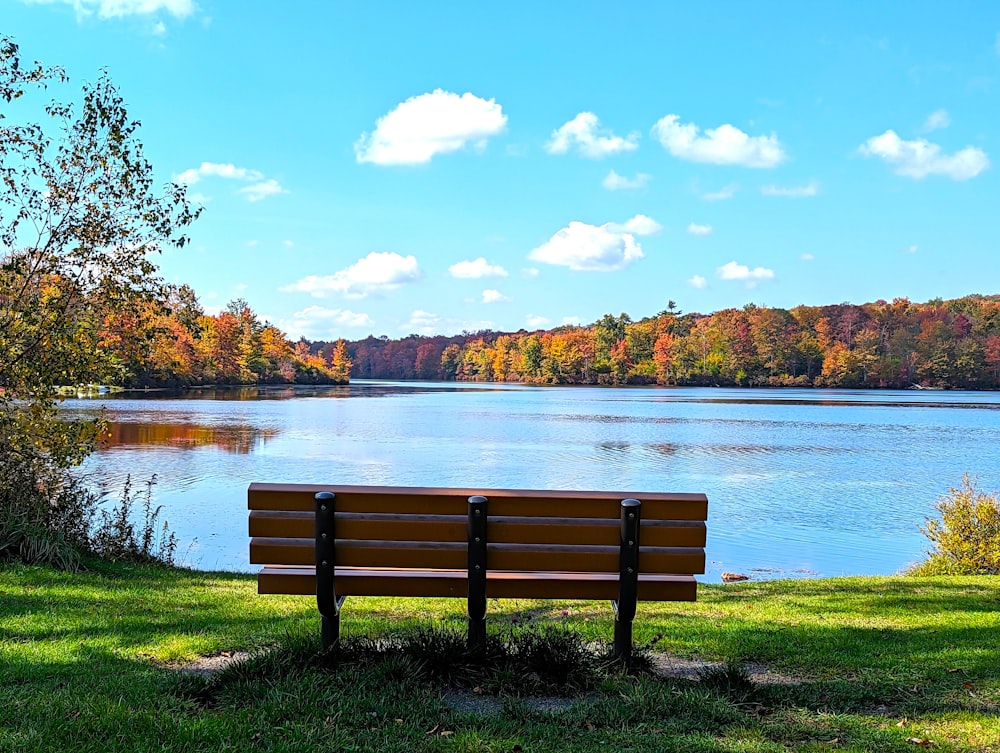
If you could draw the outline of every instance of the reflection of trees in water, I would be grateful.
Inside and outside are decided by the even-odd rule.
[[[279,430],[268,428],[263,429],[247,425],[207,426],[192,424],[166,423],[150,424],[128,423],[111,423],[108,427],[109,436],[101,443],[104,449],[119,447],[170,446],[185,448],[214,447],[234,454],[248,454],[279,434]]]

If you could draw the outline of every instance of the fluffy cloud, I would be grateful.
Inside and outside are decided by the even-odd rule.
[[[258,171],[236,166],[232,164],[204,162],[197,168],[192,168],[184,171],[173,178],[176,183],[183,184],[190,186],[196,184],[204,177],[217,177],[245,181],[255,181],[263,179],[263,174]]]
[[[775,275],[773,270],[761,267],[750,269],[748,266],[739,264],[734,260],[716,269],[716,273],[719,278],[725,280],[745,281],[748,287],[754,287],[758,281],[774,279]]]
[[[761,194],[765,196],[792,197],[812,197],[818,195],[819,185],[814,181],[812,181],[805,186],[793,187],[781,187],[774,185],[766,185],[761,187]]]
[[[229,163],[219,163],[203,162],[199,167],[186,170],[174,176],[173,180],[177,183],[191,186],[200,182],[203,178],[214,177],[251,183],[236,191],[251,202],[256,202],[273,195],[288,193],[275,179],[268,179],[259,171],[234,165]],[[205,202],[210,198],[199,195]]]
[[[500,105],[493,100],[486,100],[469,93],[460,95],[438,89],[432,92],[410,98],[376,121],[375,130],[370,134],[364,132],[354,146],[357,162],[362,163],[369,162],[380,165],[410,165],[428,163],[434,155],[455,152],[470,144],[479,147],[485,146],[487,139],[504,131],[507,120]]]
[[[511,300],[510,298],[504,295],[497,290],[493,289],[487,289],[482,292],[482,303],[489,304],[489,303],[506,302]]]
[[[708,284],[707,279],[699,275],[695,275],[686,282],[694,288],[700,289],[704,289]]]
[[[535,329],[544,328],[550,321],[549,319],[543,316],[528,314],[526,320],[528,327]]]
[[[408,321],[400,325],[399,329],[409,333],[430,335],[439,334],[442,328],[443,320],[437,315],[433,313],[418,309],[413,311]]]
[[[715,201],[726,200],[732,198],[738,188],[738,184],[729,184],[718,191],[702,194],[701,199],[708,201]]]
[[[624,231],[635,235],[644,236],[652,235],[662,230],[662,225],[646,215],[637,214],[621,226]]]
[[[604,188],[610,191],[632,189],[640,189],[645,187],[652,176],[644,173],[639,173],[632,179],[619,175],[612,169],[602,182]]]
[[[304,337],[313,340],[331,340],[336,338],[340,329],[347,328],[369,328],[375,323],[367,314],[354,312],[344,309],[331,309],[314,305],[294,313],[292,319],[279,321],[278,326],[288,334],[293,339]]]
[[[950,125],[950,116],[946,109],[939,109],[929,115],[924,124],[923,128],[926,132],[946,128]]]
[[[103,19],[125,17],[125,16],[154,14],[162,10],[178,18],[183,18],[193,13],[195,9],[195,4],[193,0],[22,0],[30,4],[50,4],[59,3],[72,6],[79,16],[89,16],[96,11],[98,16]]]
[[[753,168],[773,168],[785,160],[786,156],[776,135],[752,137],[730,124],[725,124],[713,129],[705,129],[703,137],[699,135],[699,127],[693,123],[681,124],[678,115],[672,114],[664,117],[653,126],[652,133],[673,156],[689,161],[728,165],[740,165]]]
[[[811,261],[815,259],[814,255],[810,253],[806,252],[800,255],[800,259],[804,261]]]
[[[941,154],[941,147],[924,139],[918,139],[910,141],[902,140],[891,128],[881,135],[870,138],[858,150],[863,156],[876,156],[894,167],[896,174],[916,179],[921,179],[929,175],[944,175],[955,180],[966,180],[976,176],[989,167],[990,163],[987,155],[983,150],[969,146],[951,155]]]
[[[332,275],[322,276],[310,275],[292,284],[279,288],[283,292],[305,292],[319,298],[329,294],[341,294],[348,298],[362,298],[370,294],[396,289],[403,285],[418,280],[423,275],[413,255],[404,257],[394,252],[372,252],[349,267]]]
[[[549,154],[565,154],[575,146],[580,155],[593,159],[597,159],[621,152],[635,150],[638,146],[639,134],[634,132],[624,138],[614,135],[611,131],[599,128],[599,120],[595,114],[590,112],[582,112],[553,132],[550,140],[544,147]]]
[[[548,241],[530,252],[529,257],[534,261],[563,266],[580,271],[619,271],[636,259],[643,258],[644,254],[632,233],[626,232],[619,226],[608,223],[598,227],[574,220],[566,227],[560,230]]]
[[[245,196],[249,202],[256,202],[273,195],[288,193],[275,179],[268,179],[239,189],[238,193]]]
[[[502,266],[489,264],[485,258],[481,257],[471,261],[463,261],[455,264],[449,267],[449,272],[454,278],[475,279],[487,277],[507,277],[508,273]]]
[[[691,222],[687,228],[687,232],[692,235],[703,236],[710,234],[713,229],[711,225],[704,224],[704,225]]]

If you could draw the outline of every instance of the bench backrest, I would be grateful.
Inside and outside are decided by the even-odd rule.
[[[480,494],[488,499],[487,555],[490,571],[617,573],[620,565],[621,500],[632,497],[641,501],[638,571],[642,573],[689,575],[704,573],[707,497],[699,494],[591,492],[378,487],[253,483],[249,489],[251,564],[303,566],[315,565],[315,494],[324,490],[335,493],[335,567],[462,570],[468,566],[469,497]]]

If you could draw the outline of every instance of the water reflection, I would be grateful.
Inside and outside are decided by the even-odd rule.
[[[102,449],[141,449],[152,446],[167,446],[185,449],[211,447],[235,454],[246,455],[263,447],[267,441],[279,435],[279,430],[271,428],[261,428],[245,425],[210,426],[187,423],[167,423],[145,424],[126,422],[112,422],[108,428],[109,433],[102,443]]]

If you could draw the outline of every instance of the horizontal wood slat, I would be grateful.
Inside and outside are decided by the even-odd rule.
[[[335,590],[338,595],[465,597],[467,592],[467,575],[465,570],[417,570],[365,569],[358,568],[339,570],[335,577]],[[618,598],[618,587],[616,574],[563,572],[537,573],[516,571],[487,573],[487,597],[492,598],[517,598],[606,600]],[[311,567],[292,567],[268,566],[258,574],[258,592],[262,594],[278,594],[315,596],[315,570]],[[696,601],[697,583],[691,576],[640,574],[638,598],[647,601]]]
[[[605,572],[617,574],[619,567],[619,547],[539,544],[487,544],[487,570]],[[370,567],[460,569],[467,567],[467,544],[457,543],[337,540],[335,545],[336,567]],[[640,546],[639,569],[641,573],[695,574],[704,572],[705,558],[703,549],[695,547],[654,547]],[[250,562],[254,564],[315,565],[315,539],[253,538],[250,547]]]
[[[618,546],[620,519],[596,518],[589,519],[559,518],[500,517],[491,515],[489,521],[489,540],[496,543],[572,544]],[[339,513],[335,516],[337,536],[344,539],[373,539],[403,541],[430,541],[465,542],[467,534],[467,515],[415,515]],[[309,538],[314,536],[314,512],[264,511],[254,510],[250,512],[249,533],[250,537],[289,538]],[[701,521],[664,521],[642,520],[639,538],[644,545],[666,547],[704,546],[706,541],[706,526]]]
[[[341,512],[370,513],[410,513],[424,515],[462,515],[466,513],[468,496],[480,494],[489,498],[490,516],[558,517],[560,513],[570,513],[575,518],[615,518],[619,515],[621,499],[636,498],[643,502],[643,519],[684,520],[704,521],[707,516],[707,498],[702,494],[686,494],[643,492],[580,492],[556,490],[499,490],[436,488],[370,487],[306,484],[276,484],[252,483],[248,493],[248,505],[251,510],[276,510],[308,512],[314,510],[314,495],[322,490],[336,493],[336,509]]]

